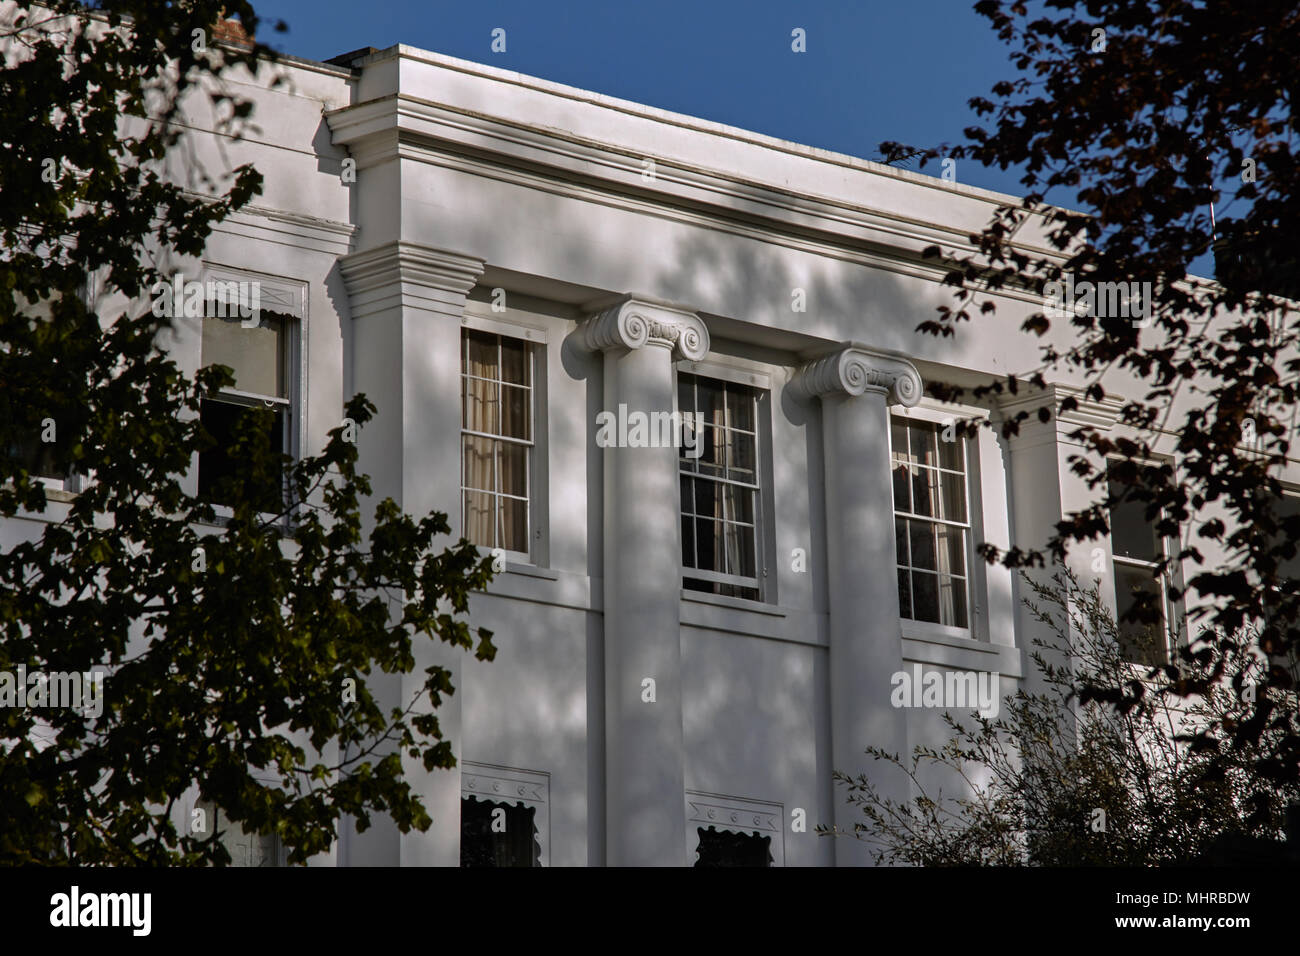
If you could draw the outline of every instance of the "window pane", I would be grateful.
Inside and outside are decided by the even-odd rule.
[[[696,568],[694,535],[695,521],[689,517],[682,520],[682,562],[685,567]]]
[[[747,389],[735,386],[728,386],[726,399],[729,419],[728,425],[732,428],[751,432],[755,431],[754,420],[754,400],[751,392]]]
[[[243,494],[258,510],[270,513],[279,511],[284,503],[282,464],[278,462],[262,482],[253,482],[253,476],[247,474],[247,463],[244,457],[232,451],[237,430],[244,421],[261,422],[261,441],[265,442],[268,451],[276,455],[283,455],[286,449],[287,417],[281,409],[271,412],[263,408],[207,399],[201,402],[200,419],[202,426],[215,441],[215,445],[199,455],[199,496],[209,502],[231,506],[237,504],[234,489],[227,483],[240,471],[247,483]]]
[[[1126,501],[1113,505],[1110,510],[1110,516],[1113,552],[1117,556],[1134,558],[1147,561],[1156,561],[1162,557],[1161,543],[1155,529],[1155,522],[1145,518],[1146,506],[1143,502]],[[1110,494],[1115,497],[1125,494],[1127,486],[1111,481],[1109,485]]]
[[[908,428],[911,433],[910,446],[913,455],[918,464],[934,467],[938,464],[936,449],[937,432],[933,424],[926,422],[908,422]]]
[[[968,626],[966,602],[966,581],[961,578],[940,576],[940,597],[941,623],[945,625],[964,628]]]
[[[899,598],[900,612],[902,617],[912,619],[913,617],[911,600],[910,573],[903,569],[898,570]]]
[[[1279,525],[1278,542],[1273,546],[1281,548],[1288,541],[1297,551],[1288,559],[1283,550],[1278,551],[1279,566],[1278,573],[1284,587],[1295,588],[1300,581],[1300,529],[1288,534],[1286,522],[1300,516],[1300,497],[1287,495],[1277,501],[1274,512]]]
[[[1163,664],[1166,658],[1164,613],[1161,586],[1150,569],[1114,563],[1117,616],[1121,653],[1125,660],[1143,664]],[[1146,611],[1149,621],[1139,620],[1125,621],[1126,614],[1135,609],[1140,614]]]
[[[728,522],[724,525],[727,537],[727,558],[726,573],[747,577],[756,577],[756,566],[754,548],[754,530],[751,526],[739,525]]]
[[[906,422],[898,417],[891,417],[891,453],[894,459],[902,461],[910,461],[910,456],[908,449],[908,438]]]
[[[497,335],[471,330],[465,330],[466,349],[465,370],[468,375],[499,380]]]
[[[935,527],[937,542],[937,553],[938,569],[946,573],[964,576],[966,572],[965,567],[965,530],[940,525]]]
[[[940,623],[939,609],[938,582],[937,575],[929,573],[914,571],[912,575],[914,614],[914,620],[933,623]]]
[[[893,485],[894,507],[896,511],[912,512],[909,473],[907,467],[901,464],[896,464],[893,470]]]
[[[733,485],[726,485],[724,493],[726,504],[725,516],[727,520],[750,524],[754,523],[753,502],[754,491]]]
[[[896,518],[895,523],[895,528],[897,559],[897,563],[902,566],[909,566],[908,553],[907,520]]]
[[[707,423],[721,427],[725,424],[724,419],[723,397],[721,383],[709,379],[697,378],[696,385],[697,399],[699,403],[698,409],[704,416]]]
[[[696,410],[694,391],[695,376],[684,373],[679,373],[677,382],[678,392],[678,409],[680,413],[692,412]]]
[[[699,569],[725,573],[725,563],[723,557],[723,538],[720,519],[714,520],[698,517],[695,522],[695,530],[696,552]]]
[[[470,430],[500,435],[499,387],[496,383],[475,378],[463,377],[463,427]]]
[[[721,483],[700,479],[694,479],[694,498],[695,514],[710,517],[722,517]]]
[[[965,523],[967,519],[965,493],[965,481],[962,475],[943,472],[935,472],[939,479],[940,493],[940,512],[939,516],[946,520]]]
[[[700,439],[703,443],[702,451],[695,464],[700,473],[713,475],[721,477],[723,473],[723,466],[725,459],[725,433],[722,429],[709,426],[704,428]]]
[[[964,472],[964,442],[957,430],[955,424],[951,431],[952,441],[943,440],[944,429],[940,430],[938,445],[940,467]]]
[[[694,514],[694,509],[692,489],[693,483],[689,478],[680,477],[681,503],[681,509],[684,514]]]
[[[506,494],[522,497],[528,496],[527,463],[528,447],[508,442],[498,441],[496,445],[499,486],[496,490]]]
[[[911,562],[911,567],[928,570],[937,570],[937,561],[934,540],[934,526],[929,522],[913,520],[909,520],[909,542]]]
[[[485,492],[473,491],[465,491],[463,498],[463,511],[464,537],[478,547],[492,548],[496,547],[493,531],[493,496]]]
[[[59,462],[66,459],[68,441],[59,441],[57,432],[55,442],[43,442],[40,437],[40,429],[36,428],[29,433],[30,437],[10,445],[6,452],[7,457],[15,461],[31,476],[36,476],[60,479],[67,477],[67,471]]]
[[[233,441],[235,425],[244,408],[240,406],[205,399],[201,404],[201,423],[203,428],[216,442],[211,449],[200,453],[199,466],[199,497],[209,501],[226,504],[231,496],[229,492],[219,494],[218,489],[236,470],[236,463],[229,455],[228,450]]]
[[[501,496],[497,498],[499,522],[497,546],[515,552],[527,553],[529,549],[527,519],[527,501],[524,499]]]
[[[736,480],[754,483],[755,456],[755,436],[735,432],[731,432],[730,436],[728,464],[728,477]]]
[[[938,493],[936,477],[938,473],[929,469],[913,468],[909,478],[913,508],[913,513],[924,516],[935,516]]]
[[[493,449],[494,443],[492,439],[473,436],[463,436],[463,452],[462,456],[463,472],[462,484],[468,488],[489,491],[496,491],[495,460]]]
[[[283,398],[287,397],[284,369],[284,320],[263,313],[260,325],[246,329],[238,316],[226,318],[208,316],[202,320],[202,366],[219,364],[232,368],[235,380],[234,388],[246,392]]]
[[[501,378],[505,382],[523,386],[530,386],[530,364],[528,360],[528,344],[523,340],[502,336],[500,340],[501,346]]]
[[[697,425],[693,412],[688,410],[681,413],[678,425],[678,432],[676,438],[678,444],[680,466],[686,470],[695,470],[695,465],[697,449],[702,453],[702,446],[703,436]]]
[[[502,435],[527,441],[532,439],[529,411],[529,390],[519,387],[506,385],[502,387]]]

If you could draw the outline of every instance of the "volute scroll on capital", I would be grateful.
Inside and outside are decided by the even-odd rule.
[[[585,323],[585,343],[593,352],[617,348],[638,349],[648,345],[662,346],[671,350],[675,357],[696,361],[702,360],[709,350],[709,333],[703,322],[693,313],[635,299],[629,299],[592,316]]]
[[[791,380],[789,386],[798,398],[840,394],[857,397],[869,391],[885,393],[888,404],[912,407],[920,401],[924,388],[920,374],[912,363],[903,357],[858,346],[849,346],[800,367]]]

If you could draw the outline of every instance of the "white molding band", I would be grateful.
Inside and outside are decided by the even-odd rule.
[[[463,796],[474,796],[499,802],[544,806],[548,802],[549,774],[462,761],[461,787]]]
[[[1001,396],[997,407],[1009,418],[1021,411],[1030,412],[1029,422],[1038,422],[1036,411],[1042,407],[1049,407],[1054,419],[1066,426],[1090,426],[1105,432],[1113,429],[1119,421],[1125,403],[1121,398],[1107,395],[1100,402],[1085,397],[1085,389],[1064,383],[1050,383],[1046,390],[1026,385],[1018,394]],[[1066,398],[1073,398],[1077,404],[1073,410],[1063,411],[1061,407]]]
[[[459,320],[464,310],[464,297],[473,287],[485,268],[485,261],[479,258],[414,242],[394,240],[374,248],[352,253],[338,260],[351,305],[353,319],[403,305],[411,305],[455,314]]]
[[[675,358],[696,361],[702,360],[710,348],[710,337],[706,326],[693,312],[629,295],[613,305],[593,315],[584,322],[582,340],[590,351],[604,351],[615,348],[638,349],[648,344],[672,349]]]
[[[788,386],[796,397],[810,398],[838,394],[858,397],[868,391],[884,393],[888,403],[912,407],[919,402],[923,394],[923,384],[920,374],[912,363],[901,356],[856,345],[848,345],[831,354],[815,360],[801,367],[793,376]]]

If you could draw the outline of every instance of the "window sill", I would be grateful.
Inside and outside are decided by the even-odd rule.
[[[953,636],[922,625],[918,627],[915,622],[905,621],[902,631],[902,656],[904,661],[935,665],[960,670],[974,670],[995,671],[1009,679],[1021,679],[1025,666],[1020,649],[1012,646],[990,643],[971,636]]]
[[[213,505],[217,512],[213,521],[194,520],[193,525],[201,528],[226,529],[233,518],[233,511],[225,506]],[[281,515],[277,516],[269,513],[260,513],[259,516],[268,528],[278,528],[283,538],[291,536],[294,530],[291,515]]]
[[[507,560],[505,567],[505,573],[515,574],[552,581],[558,581],[560,576],[558,571],[532,564],[515,562]]]
[[[980,647],[988,644],[975,637],[969,629],[919,622],[908,619],[901,619],[901,633],[903,638],[965,649],[969,649],[973,646]]]
[[[787,612],[780,607],[759,601],[714,594],[682,588],[681,593],[682,600],[779,617],[787,617]]]

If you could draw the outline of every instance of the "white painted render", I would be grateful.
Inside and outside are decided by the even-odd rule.
[[[952,296],[940,269],[920,256],[926,245],[960,248],[1006,197],[400,45],[340,66],[286,60],[284,89],[248,77],[230,84],[254,101],[258,133],[238,143],[214,134],[204,100],[191,104],[192,149],[210,171],[251,161],[266,175],[263,196],[219,227],[200,263],[177,263],[187,274],[262,279],[297,310],[298,451],[317,453],[353,392],[364,391],[380,412],[360,436],[361,461],[378,497],[392,496],[409,512],[447,511],[460,531],[460,330],[471,326],[523,336],[539,350],[533,553],[512,563],[472,605],[471,624],[491,628],[500,653],[490,664],[425,643],[415,673],[436,661],[452,665],[457,691],[439,711],[461,767],[434,773],[408,768],[435,821],[429,832],[402,834],[383,822],[360,834],[347,826],[321,865],[458,865],[460,797],[504,786],[541,809],[547,865],[688,865],[694,828],[706,820],[771,835],[785,866],[867,863],[859,843],[816,836],[817,823],[851,826],[856,817],[832,787],[831,770],[870,771],[890,793],[908,795],[860,754],[868,743],[899,750],[945,742],[937,712],[891,707],[890,674],[912,666],[999,672],[1007,694],[1032,670],[1026,656],[1033,630],[1010,572],[987,566],[975,574],[969,637],[899,620],[887,427],[890,412],[931,419],[1007,413],[1008,407],[946,407],[921,394],[926,380],[999,376],[1036,367],[1038,342],[1017,330],[1042,301],[1007,290],[997,295],[997,312],[951,340],[913,332]],[[597,447],[595,415],[620,404],[671,411],[676,370],[720,372],[768,389],[763,603],[682,591],[676,450]],[[986,429],[974,443],[976,539],[1040,546],[1061,516],[1091,499],[1067,467],[1069,415],[1002,442]],[[183,323],[171,346],[188,372],[199,367],[199,325]],[[411,697],[413,676],[381,687],[391,704]],[[1114,422],[1114,405],[1085,406],[1072,416]],[[656,702],[641,701],[642,678],[656,679]],[[1044,250],[1041,230],[1028,229],[1025,244]],[[791,568],[794,549],[807,553],[807,571]],[[505,312],[492,309],[493,289],[505,289]],[[178,152],[171,174],[193,173]],[[33,532],[19,520],[4,538]],[[791,309],[799,289],[807,311]]]

